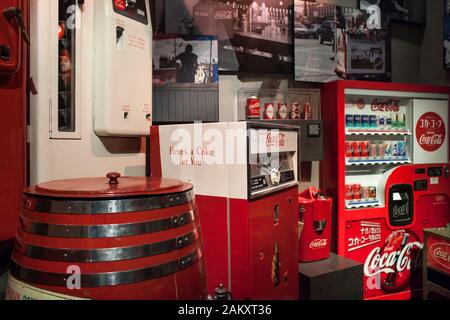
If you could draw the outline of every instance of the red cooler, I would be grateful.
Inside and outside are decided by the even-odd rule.
[[[298,201],[299,203],[299,218],[300,222],[303,226],[299,241],[299,262],[310,262],[329,258],[330,252],[331,225],[332,203],[332,199],[325,197],[320,194],[320,191],[314,188],[310,188],[299,195]]]

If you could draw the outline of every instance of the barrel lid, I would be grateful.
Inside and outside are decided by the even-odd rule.
[[[177,193],[189,191],[194,187],[191,184],[172,179],[148,177],[123,177],[118,173],[108,173],[105,178],[100,177],[96,178],[84,178],[61,180],[53,181],[44,183],[25,189],[25,194],[48,197],[75,198],[111,198],[135,196],[145,196]]]

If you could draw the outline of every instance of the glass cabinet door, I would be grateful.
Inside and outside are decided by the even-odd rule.
[[[53,139],[81,139],[80,105],[81,73],[81,64],[77,62],[81,61],[81,12],[77,0],[60,0],[58,1],[52,1],[54,5],[50,7],[53,12],[50,16],[53,17],[51,25],[51,40],[52,50],[54,54],[53,58],[52,95],[50,137]]]

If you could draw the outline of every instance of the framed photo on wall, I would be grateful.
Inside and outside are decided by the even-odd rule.
[[[218,86],[218,53],[217,38],[213,36],[198,36],[180,35],[161,34],[154,35],[153,46],[153,86],[160,86],[174,84],[203,85],[209,85],[214,84]]]
[[[293,67],[293,47],[292,30],[293,0],[210,0],[206,1],[200,0],[165,0],[165,33],[196,35],[212,35],[218,37],[219,57],[219,67],[221,71],[260,73],[292,73]]]
[[[427,8],[426,0],[359,0],[359,8],[365,10],[372,5],[376,5],[380,7],[384,20],[388,23],[392,20],[410,23],[422,24],[426,24]]]
[[[443,32],[444,40],[444,68],[446,69],[450,69],[450,0],[444,0],[444,14],[443,18],[444,22],[444,28]]]
[[[304,0],[295,0],[295,19],[294,23],[295,51],[295,81],[328,82],[340,79],[347,79],[385,81],[391,81],[391,36],[389,26],[381,21],[373,20],[373,12],[349,7],[337,6],[333,4]]]

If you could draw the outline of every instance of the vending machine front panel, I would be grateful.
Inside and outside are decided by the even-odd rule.
[[[146,0],[136,0],[132,1],[118,0],[113,0],[113,6],[114,12],[118,14],[128,18],[142,23],[146,25],[148,24],[148,19],[147,4]]]
[[[282,300],[289,299],[297,299],[298,295],[298,240],[298,216],[292,213],[298,212],[298,205],[297,201],[298,193],[297,187],[291,187],[251,202],[249,206],[249,230],[250,264],[249,272],[250,282],[250,297],[255,300],[276,299]]]
[[[113,0],[115,1],[95,1],[94,43],[94,128],[98,136],[148,136],[153,117],[152,109],[152,27],[148,22],[150,15],[148,0],[130,1]]]
[[[28,58],[27,42],[28,38],[28,0],[1,0],[0,5],[0,103],[3,121],[0,130],[0,148],[2,155],[0,162],[0,248],[3,242],[13,239],[16,232],[23,188],[26,182],[26,119],[28,67],[26,62]],[[0,260],[5,256],[0,251]],[[8,242],[4,243],[9,246]]]
[[[404,184],[406,185],[397,185],[391,186],[389,193],[389,219],[391,225],[397,227],[409,225],[413,222],[414,216],[414,208],[413,189],[411,185]]]
[[[249,168],[248,189],[249,199],[253,199],[291,187],[298,184],[298,174],[297,169],[299,128],[293,127],[289,129],[265,128],[258,128],[250,126],[249,131]]]

